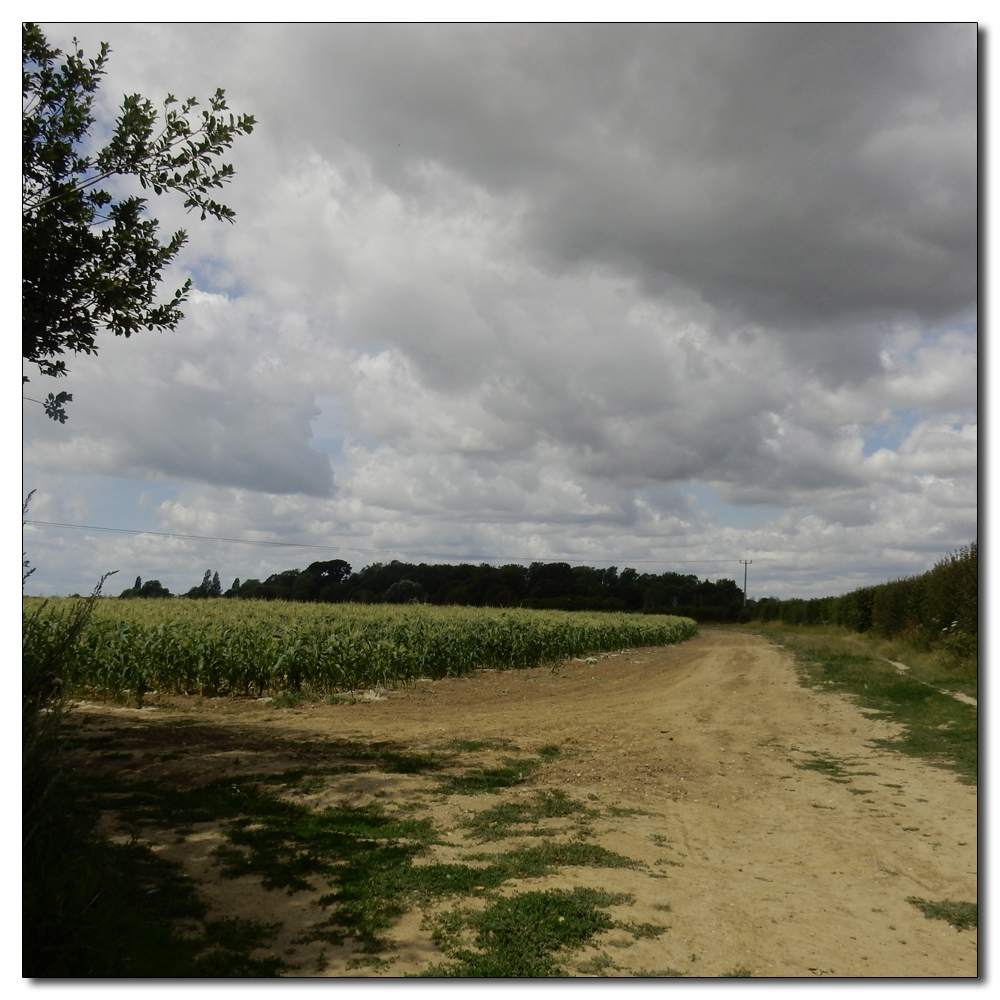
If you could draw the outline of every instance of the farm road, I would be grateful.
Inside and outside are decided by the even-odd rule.
[[[895,736],[893,725],[868,718],[844,696],[800,687],[791,654],[756,634],[704,628],[698,637],[678,647],[641,649],[519,674],[488,672],[389,691],[385,700],[274,710],[258,702],[206,701],[195,714],[194,699],[171,698],[171,720],[183,713],[226,734],[227,746],[205,747],[202,755],[135,767],[129,776],[184,782],[301,763],[276,748],[280,737],[323,748],[335,741],[388,741],[411,752],[435,750],[454,740],[508,739],[527,752],[555,743],[564,751],[520,785],[496,795],[435,795],[425,776],[376,773],[343,775],[314,801],[398,803],[421,791],[448,843],[431,848],[433,860],[454,861],[482,847],[464,838],[462,818],[503,801],[528,801],[536,789],[557,789],[606,811],[592,825],[591,842],[645,864],[641,869],[562,868],[555,875],[519,880],[516,890],[587,885],[634,894],[634,905],[615,909],[615,918],[666,923],[670,929],[657,939],[623,940],[620,932],[608,932],[594,944],[614,961],[612,975],[627,976],[643,969],[675,970],[687,976],[718,976],[741,967],[760,977],[963,977],[977,974],[977,933],[927,918],[905,899],[977,900],[977,797],[953,773],[871,745],[870,740]],[[218,914],[285,918],[292,941],[296,913],[305,914],[308,901],[265,891],[249,879],[211,880],[203,892]],[[393,976],[420,971],[439,958],[416,911],[393,928],[395,964],[377,974]],[[167,717],[159,708],[139,712],[94,705],[81,709],[112,730]],[[194,874],[209,878],[210,858],[164,843],[164,855],[183,860]],[[376,974],[373,970],[346,972],[351,948],[333,956],[324,975]]]

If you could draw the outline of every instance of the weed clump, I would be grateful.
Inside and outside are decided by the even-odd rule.
[[[946,900],[935,902],[916,897],[907,897],[907,901],[922,911],[927,919],[942,919],[958,930],[964,930],[978,927],[978,904],[969,902],[954,902]]]

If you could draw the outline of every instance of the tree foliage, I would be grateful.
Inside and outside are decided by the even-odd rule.
[[[536,608],[554,610],[616,610],[675,614],[706,621],[736,621],[743,609],[743,593],[734,581],[723,579],[713,582],[671,572],[659,575],[638,573],[634,568],[596,568],[557,562],[495,567],[488,564],[446,564],[374,563],[353,574],[350,565],[342,560],[313,563],[306,570],[292,569],[273,574],[265,580],[249,579],[240,584],[238,580],[224,596],[249,599],[333,602],[391,603],[426,602],[430,604]]]
[[[116,197],[100,185],[114,178],[131,177],[152,193],[180,192],[187,210],[231,222],[236,213],[210,196],[234,175],[233,167],[218,160],[239,135],[252,133],[254,117],[229,114],[223,89],[217,90],[203,111],[194,97],[180,102],[168,93],[160,115],[149,100],[137,94],[125,96],[109,144],[92,153],[87,139],[95,121],[93,106],[110,50],[105,42],[96,58],[86,59],[75,38],[71,53],[50,47],[38,25],[27,23],[22,28],[22,302],[23,359],[36,365],[42,374],[57,377],[67,374],[64,353],[97,354],[97,335],[104,330],[126,337],[139,330],[175,330],[191,285],[190,278],[167,302],[157,301],[163,269],[172,262],[188,238],[182,229],[161,243],[157,219],[146,216],[146,199],[139,196]],[[48,416],[64,423],[70,394],[62,391],[43,401]]]
[[[141,578],[137,577],[135,585],[131,588],[124,591],[118,596],[121,598],[165,598],[173,596],[169,590],[161,584],[159,580],[149,580],[142,583]]]
[[[210,568],[204,572],[203,578],[200,584],[192,588],[182,596],[189,598],[209,598],[222,596],[222,588],[218,572],[213,572]]]

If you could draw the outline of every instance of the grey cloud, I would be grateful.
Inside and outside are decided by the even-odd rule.
[[[309,421],[318,411],[297,367],[281,363],[286,350],[268,329],[253,331],[254,319],[240,306],[218,297],[196,296],[186,307],[187,316],[182,327],[170,334],[139,334],[128,340],[108,337],[97,356],[74,358],[67,383],[76,396],[67,425],[54,425],[35,409],[26,414],[25,431],[37,456],[48,455],[72,471],[99,471],[110,475],[169,478],[276,493],[300,493],[328,497],[334,488],[328,457],[309,448]]]
[[[124,466],[140,472],[152,470],[168,477],[222,486],[235,486],[268,493],[302,493],[315,496],[328,496],[334,487],[332,473],[327,458],[309,448],[302,432],[304,421],[314,411],[282,413],[271,406],[265,408],[252,398],[240,399],[196,389],[172,387],[166,419],[133,422],[127,440],[121,445],[121,460]]]
[[[590,261],[616,268],[658,296],[689,287],[718,309],[792,334],[820,328],[820,338],[795,338],[799,351],[811,351],[834,321],[910,313],[927,321],[975,303],[977,130],[976,28],[974,24],[653,25],[260,25],[157,28],[156,72],[167,75],[172,61],[198,78],[226,77],[234,91],[262,119],[260,134],[273,137],[287,164],[313,147],[336,163],[358,151],[375,178],[419,206],[440,206],[443,193],[426,179],[432,164],[493,192],[524,197],[523,251],[538,253],[554,272]],[[145,38],[154,28],[111,29]],[[843,361],[821,354],[818,360],[829,368]],[[122,46],[133,66],[141,60]]]
[[[280,419],[273,408],[256,408],[251,400],[241,400],[188,387],[170,387],[169,400],[138,394],[121,399],[123,404],[135,403],[139,413],[129,407],[105,407],[101,422],[87,420],[84,406],[76,406],[69,427],[58,440],[45,425],[27,428],[37,459],[50,458],[66,470],[98,472],[118,476],[169,478],[222,486],[233,486],[269,493],[298,493],[326,497],[333,491],[333,477],[327,457],[309,449],[303,430],[305,414],[289,413]],[[89,387],[83,378],[74,384]],[[121,422],[110,420],[112,412]]]
[[[479,28],[344,25],[315,33],[308,44],[316,57],[325,52],[321,126],[314,142],[323,150],[344,142],[366,150],[378,175],[402,191],[417,187],[420,162],[437,162],[491,189],[525,191],[531,201],[525,229],[531,242],[548,253],[554,266],[589,260],[610,263],[661,293],[680,283],[696,289],[712,303],[766,324],[792,328],[852,316],[912,312],[928,318],[947,314],[974,301],[976,236],[976,37],[974,25],[818,25],[502,26]]]

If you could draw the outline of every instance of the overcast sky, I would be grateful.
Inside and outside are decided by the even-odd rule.
[[[235,225],[199,220],[165,196],[150,205],[166,232],[184,226],[191,239],[166,281],[171,291],[190,275],[196,286],[177,331],[105,339],[97,358],[70,358],[67,380],[33,377],[26,394],[74,393],[67,425],[47,420],[38,404],[24,403],[25,489],[37,488],[29,517],[49,522],[299,544],[298,548],[28,525],[24,545],[37,568],[28,593],[87,592],[103,571],[116,569],[115,594],[141,575],[183,592],[212,567],[228,583],[339,556],[358,568],[375,561],[566,561],[741,579],[748,558],[750,596],[821,596],[923,570],[976,537],[977,35],[974,24],[410,26],[48,24],[49,41],[65,49],[75,33],[89,55],[106,39],[113,51],[98,110],[107,124],[125,93],[207,97],[221,85],[235,111],[255,114],[260,125],[230,153],[238,175],[220,197],[238,212]]]

